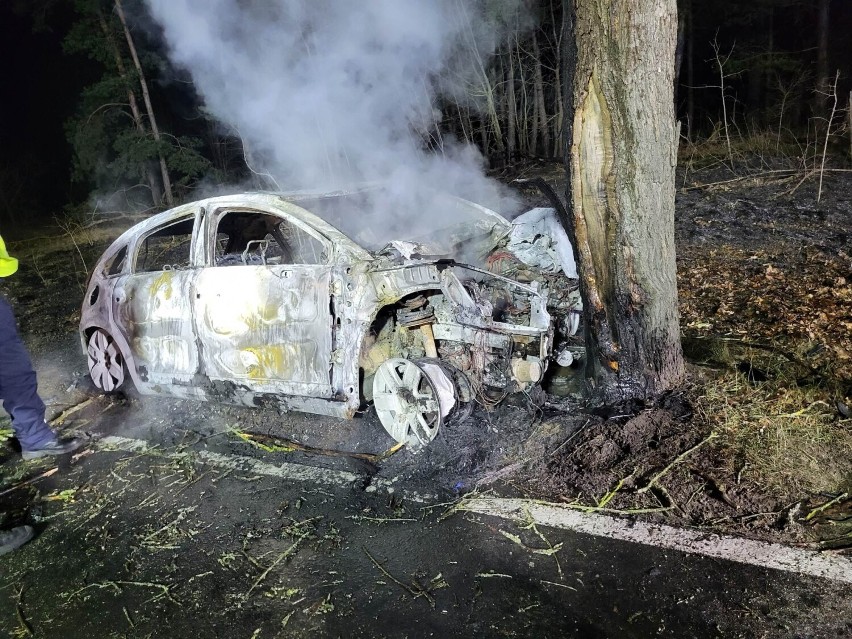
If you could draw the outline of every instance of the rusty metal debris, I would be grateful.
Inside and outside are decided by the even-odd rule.
[[[537,209],[513,224],[492,211],[468,201],[436,193],[428,231],[406,241],[388,239],[394,225],[370,219],[370,212],[382,208],[383,192],[374,187],[337,194],[246,194],[213,198],[177,207],[134,226],[114,242],[95,267],[84,300],[80,330],[93,382],[106,392],[132,385],[142,394],[161,394],[236,402],[252,406],[273,403],[281,408],[351,418],[366,401],[373,401],[382,425],[395,440],[415,451],[433,440],[444,423],[467,418],[475,402],[491,406],[510,393],[540,384],[552,360],[565,367],[583,352],[572,340],[582,308],[563,240],[553,240],[553,211]],[[472,263],[457,262],[458,255],[470,256]]]

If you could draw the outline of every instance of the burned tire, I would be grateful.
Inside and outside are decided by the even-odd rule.
[[[449,410],[441,409],[444,420],[444,426],[455,426],[465,423],[470,417],[476,404],[474,391],[470,381],[463,372],[451,364],[436,358],[422,358],[414,361],[422,367],[434,366],[439,367],[448,380],[454,385],[454,393],[455,403]]]

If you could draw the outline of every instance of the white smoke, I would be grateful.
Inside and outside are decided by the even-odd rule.
[[[209,112],[239,134],[249,152],[253,171],[271,174],[281,189],[331,190],[366,181],[390,181],[396,195],[412,193],[412,202],[423,201],[422,187],[439,188],[496,209],[505,204],[505,190],[483,175],[483,159],[477,150],[443,135],[439,153],[424,150],[423,133],[436,131],[436,85],[460,84],[480,73],[498,37],[496,23],[517,10],[520,0],[487,0],[460,0],[156,0],[145,0],[154,18],[163,28],[172,61],[190,72]]]

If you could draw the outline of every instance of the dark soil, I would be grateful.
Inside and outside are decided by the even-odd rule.
[[[828,492],[814,493],[780,489],[750,477],[744,461],[721,437],[703,441],[718,425],[713,415],[694,414],[693,406],[700,404],[704,384],[717,376],[740,372],[745,387],[766,381],[767,373],[754,364],[754,352],[776,354],[799,385],[824,388],[835,429],[851,431],[852,421],[840,411],[852,395],[852,184],[845,174],[828,175],[818,204],[814,179],[798,184],[802,177],[767,175],[733,180],[728,171],[707,170],[679,177],[676,219],[680,305],[685,349],[692,380],[688,388],[638,412],[603,420],[590,414],[579,433],[576,419],[552,416],[566,437],[557,449],[546,448],[513,483],[517,490],[599,511],[630,513],[679,525],[696,525],[760,538],[849,549],[852,530],[852,465],[849,461],[850,450],[838,451],[835,461],[844,470],[846,480]],[[834,500],[832,506],[805,521],[813,509]],[[713,347],[723,344],[728,356],[719,359]],[[698,444],[697,449],[680,459],[681,455]]]

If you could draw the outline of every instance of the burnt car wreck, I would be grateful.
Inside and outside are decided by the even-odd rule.
[[[385,215],[385,223],[370,223],[364,210],[393,210],[393,196],[376,187],[330,194],[284,194],[252,193],[212,198],[180,206],[133,226],[113,243],[94,268],[83,302],[80,334],[94,384],[108,393],[131,383],[138,392],[257,405],[274,402],[279,408],[350,418],[370,400],[389,435],[415,451],[431,441],[444,423],[463,421],[477,403],[492,407],[512,392],[539,386],[551,361],[567,367],[583,350],[571,343],[582,308],[564,239],[556,242],[546,226],[556,220],[551,209],[535,209],[512,222],[472,202],[440,194],[429,203],[440,215],[428,215],[428,232],[409,231],[408,241],[387,240],[403,233],[391,221],[404,218]]]

